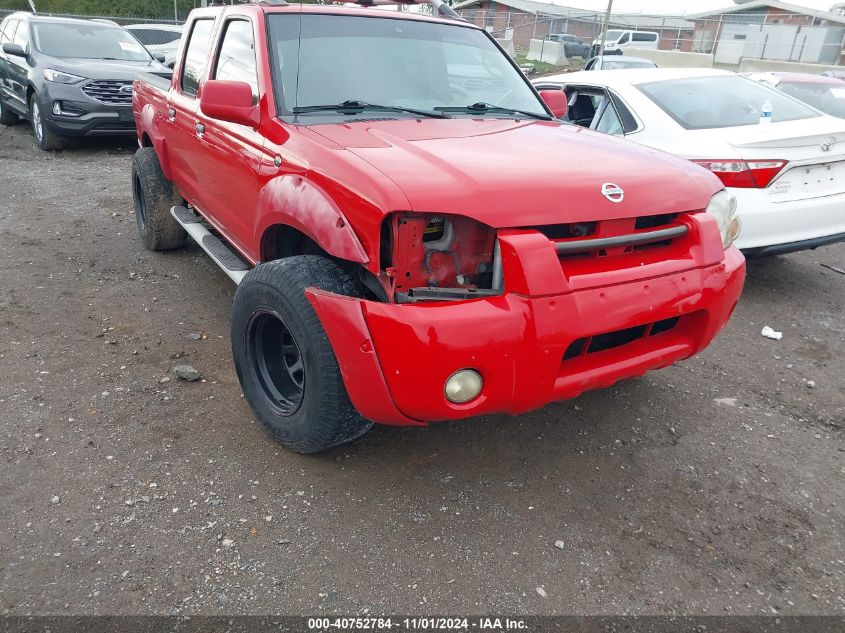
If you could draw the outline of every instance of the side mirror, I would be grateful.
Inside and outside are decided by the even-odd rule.
[[[565,117],[568,111],[568,100],[564,90],[540,90],[539,95],[551,111],[554,116],[559,119]]]
[[[258,106],[253,105],[252,88],[246,82],[217,80],[208,80],[202,85],[200,100],[200,108],[205,115],[217,119],[256,128],[260,121]]]
[[[152,53],[152,57],[157,61],[160,63],[164,63],[166,59],[165,55],[161,53]]]
[[[27,54],[23,47],[18,44],[16,44],[5,42],[2,47],[3,52],[10,55],[21,57],[26,57]]]

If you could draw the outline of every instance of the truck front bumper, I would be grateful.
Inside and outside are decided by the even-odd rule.
[[[641,269],[639,279],[616,283],[622,276],[610,275],[608,284],[579,289],[568,288],[566,292],[547,293],[531,282],[516,269],[526,272],[525,256],[537,263],[538,241],[513,239],[502,237],[506,284],[513,279],[515,288],[498,297],[448,303],[387,304],[333,295],[313,288],[306,291],[333,345],[351,401],[365,418],[384,424],[415,425],[500,412],[518,414],[672,364],[704,349],[725,326],[738,301],[745,279],[745,263],[742,254],[732,246],[717,263],[650,277]],[[457,369],[472,368],[482,376],[485,385],[477,398],[466,404],[454,404],[445,397],[444,383]],[[551,265],[561,266],[554,258]]]

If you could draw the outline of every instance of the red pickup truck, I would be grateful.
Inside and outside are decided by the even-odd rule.
[[[561,91],[538,93],[488,32],[440,9],[441,17],[355,7],[260,3],[192,11],[171,82],[146,74],[135,81],[133,103],[140,147],[134,157],[131,178],[138,227],[145,247],[155,250],[178,248],[190,235],[238,285],[231,314],[231,340],[237,375],[254,414],[286,447],[312,453],[359,437],[373,424],[416,425],[499,412],[517,414],[671,364],[700,352],[728,322],[744,284],[745,260],[732,244],[740,229],[734,201],[714,175],[687,161],[558,121],[568,105]]]

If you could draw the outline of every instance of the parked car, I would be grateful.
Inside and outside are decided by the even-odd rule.
[[[647,69],[630,71],[583,72],[546,77],[534,83],[540,89],[563,88],[570,103],[568,118],[578,125],[625,138],[690,159],[714,172],[736,198],[743,228],[736,245],[748,255],[768,255],[808,249],[845,240],[845,122],[823,114],[792,97],[734,73],[710,69]],[[771,123],[761,124],[761,112],[771,107]]]
[[[655,50],[659,49],[659,33],[651,31],[642,31],[630,30],[612,29],[607,31],[604,48],[605,54],[612,54],[616,52],[631,48]],[[599,53],[600,38],[596,38],[592,43],[592,55],[596,57]]]
[[[584,71],[607,70],[631,69],[638,68],[658,68],[657,64],[652,60],[624,55],[612,55],[608,56],[599,56],[591,58],[585,65]]]
[[[488,32],[473,24],[414,13],[309,4],[282,6],[263,3],[194,9],[186,26],[185,57],[177,62],[171,82],[145,75],[135,82],[134,107],[141,147],[133,158],[131,179],[138,229],[143,244],[152,251],[178,248],[189,234],[238,285],[232,310],[231,333],[235,369],[254,415],[285,445],[300,452],[316,452],[362,435],[374,423],[417,425],[498,412],[517,414],[685,359],[703,349],[725,325],[744,285],[744,259],[732,244],[739,229],[733,200],[717,177],[688,161],[578,129],[555,118],[565,113],[567,102],[559,90],[539,95]],[[571,158],[564,170],[552,157]],[[467,75],[496,81],[465,82]]]
[[[769,73],[755,73],[746,75],[750,78],[777,89],[802,101],[827,114],[841,118],[845,118],[845,81],[831,77],[812,74],[776,72]]]
[[[135,135],[135,123],[131,108],[133,79],[141,71],[169,76],[170,71],[153,58],[132,36],[117,25],[106,22],[41,16],[24,13],[14,13],[5,18],[0,25],[0,123],[10,126],[22,118],[30,120],[37,144],[43,150],[61,149],[68,138],[99,135]]]
[[[167,24],[133,24],[123,27],[128,31],[152,54],[159,54],[163,56],[163,63],[170,68],[174,66],[178,53],[183,30],[183,25]]]
[[[567,58],[578,57],[585,59],[590,58],[591,45],[586,43],[575,35],[565,34],[551,34],[545,39],[563,44],[564,49],[564,53]]]
[[[834,70],[824,71],[821,75],[823,76],[836,78],[845,80],[845,68],[839,70]]]

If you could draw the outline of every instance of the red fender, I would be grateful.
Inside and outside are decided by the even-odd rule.
[[[306,294],[325,330],[334,351],[351,402],[362,416],[371,421],[388,425],[411,426],[426,426],[426,423],[409,418],[398,410],[388,388],[364,317],[363,308],[365,302],[359,299],[337,295],[317,288],[307,288]]]
[[[164,177],[168,180],[172,180],[170,166],[169,154],[167,148],[164,136],[158,125],[161,115],[157,113],[151,104],[146,104],[141,111],[138,122],[138,129],[147,134],[151,140],[159,161]]]
[[[256,232],[256,243],[260,244],[265,231],[273,225],[287,225],[295,228],[310,238],[329,254],[345,260],[365,264],[369,262],[369,258],[360,241],[341,210],[319,186],[299,175],[285,175],[272,180],[263,189],[259,197]]]

